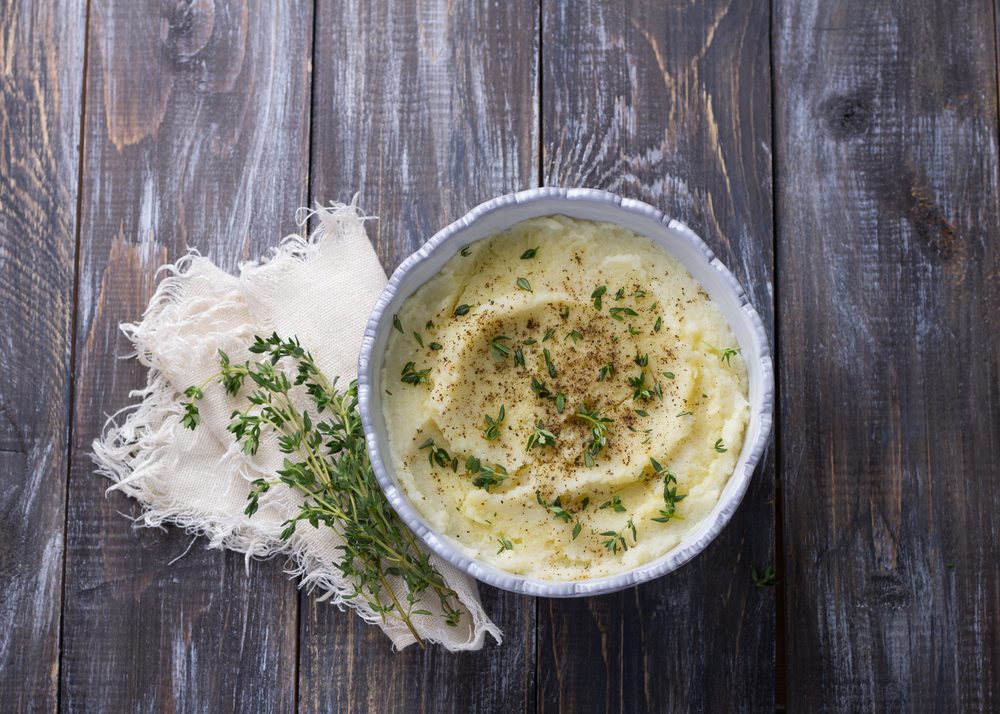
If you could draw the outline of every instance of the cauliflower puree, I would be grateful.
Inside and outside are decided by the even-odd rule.
[[[395,319],[382,371],[383,403],[392,461],[403,489],[419,513],[470,555],[508,572],[561,581],[595,578],[624,572],[667,553],[712,510],[737,461],[749,415],[746,371],[733,334],[717,307],[679,261],[647,239],[616,225],[553,216],[529,220],[467,247],[404,303]]]

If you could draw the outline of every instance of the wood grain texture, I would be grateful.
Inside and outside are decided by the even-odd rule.
[[[770,140],[769,6],[767,2],[629,3],[592,2],[585,4],[543,1],[542,106],[545,184],[604,188],[651,203],[692,226],[741,280],[768,326],[772,320],[772,220]],[[770,457],[756,475],[742,505],[727,528],[703,554],[670,576],[619,594],[594,599],[542,602],[539,614],[539,707],[543,710],[582,711],[774,711],[774,592],[753,586],[750,568],[772,563],[774,466]]]
[[[528,0],[499,3],[482,0],[468,2],[389,0],[340,2],[319,1],[315,36],[312,195],[314,201],[345,200],[360,190],[360,205],[380,219],[368,229],[385,268],[391,270],[439,229],[476,204],[495,195],[535,185],[537,173],[536,93],[537,73],[537,5]],[[303,599],[299,692],[301,711],[443,712],[522,711],[534,705],[534,600],[482,587],[484,605],[506,634],[502,648],[490,643],[480,652],[451,655],[441,649],[393,651],[380,631],[311,598]]]
[[[918,12],[907,4],[877,0],[779,2],[775,4],[776,152],[785,527],[790,711],[995,711],[1000,703],[1000,537],[998,530],[1000,459],[1000,212],[998,208],[997,97],[993,9],[987,0],[923,2]]]
[[[295,706],[297,593],[277,562],[251,564],[247,575],[242,555],[205,550],[199,541],[176,563],[192,539],[177,529],[135,531],[119,513],[137,515],[138,507],[119,493],[105,498],[106,482],[94,475],[88,452],[106,414],[129,402],[128,391],[145,384],[145,370],[133,360],[119,359],[131,350],[116,325],[139,318],[157,282],[156,269],[194,246],[229,270],[294,229],[293,211],[307,199],[311,3],[305,0],[274,4],[265,13],[244,2],[119,2],[92,0],[90,14],[77,326],[77,378],[70,483],[62,702],[66,711],[291,711]]]
[[[80,122],[84,60],[85,1],[78,0],[41,3],[5,3],[0,6],[0,170],[0,372],[0,578],[0,687],[4,692],[4,707],[14,711],[55,711],[58,695],[58,665],[63,563],[72,312]]]

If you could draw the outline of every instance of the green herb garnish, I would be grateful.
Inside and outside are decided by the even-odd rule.
[[[654,324],[654,332],[658,333],[661,329],[662,325],[662,316],[658,316],[656,321]]]
[[[503,467],[498,465],[490,466],[485,465],[477,458],[470,456],[466,461],[465,466],[466,472],[472,476],[472,482],[474,486],[482,488],[488,492],[492,486],[500,485],[508,476],[507,470]]]
[[[536,246],[535,248],[531,248],[525,251],[521,254],[520,259],[525,260],[533,259],[537,254],[538,249]]]
[[[547,388],[545,382],[540,382],[532,375],[531,382],[531,391],[538,397],[544,399],[552,396],[551,392]]]
[[[431,350],[438,351],[443,349],[443,347],[440,343],[436,342],[432,342],[428,345]]]
[[[469,313],[471,306],[467,304],[460,304],[455,308],[454,312],[454,316],[463,316]]]
[[[577,330],[572,330],[564,337],[564,341],[568,339],[572,339],[574,344],[576,344],[577,340],[582,339],[583,335]]]
[[[677,483],[676,476],[668,469],[659,464],[654,458],[650,457],[650,463],[655,473],[664,476],[664,486],[663,490],[664,508],[660,510],[660,516],[651,520],[664,523],[681,517],[676,515],[677,504],[685,498],[686,494],[677,495]]]
[[[605,502],[598,506],[599,509],[604,509],[611,508],[615,512],[625,512],[626,508],[622,503],[619,495],[614,495],[612,499]]]
[[[526,451],[530,451],[533,447],[543,447],[555,444],[556,438],[552,432],[546,429],[540,419],[536,424],[531,435],[530,435],[526,445]]]
[[[401,381],[407,384],[416,385],[428,382],[428,376],[431,370],[430,367],[419,371],[415,369],[415,363],[411,361],[406,363],[403,368],[401,374]]]
[[[555,367],[551,359],[551,356],[549,351],[546,347],[543,351],[543,355],[546,367],[549,374],[552,379],[557,378],[557,372]]]
[[[428,449],[428,458],[429,464],[433,467],[436,465],[443,468],[451,467],[453,471],[457,469],[457,460],[452,457],[447,450],[442,447],[437,446],[433,438],[427,438],[421,445],[418,450]]]
[[[605,284],[597,288],[592,292],[591,297],[593,300],[594,308],[599,311],[602,309],[602,297],[606,292],[607,288]]]
[[[726,362],[727,366],[731,366],[731,358],[736,355],[741,353],[741,348],[726,348],[722,353],[720,357],[721,361]]]
[[[523,351],[521,347],[517,347],[514,352],[514,361],[515,365],[526,369],[526,365]]]
[[[590,426],[591,437],[587,444],[587,448],[584,454],[585,462],[588,467],[594,467],[594,459],[607,444],[608,424],[614,423],[612,419],[600,415],[596,409],[590,409],[584,403],[573,416],[577,419],[584,421]]]
[[[768,587],[773,587],[777,584],[776,574],[773,566],[769,565],[764,569],[762,573],[758,571],[756,567],[753,567],[751,573],[752,579],[756,586],[761,588]]]
[[[536,501],[554,515],[555,518],[568,524],[572,519],[572,513],[561,506],[561,497],[557,497],[550,503],[543,500],[539,491],[536,491]]]
[[[497,539],[500,545],[500,548],[497,552],[497,556],[498,555],[505,551],[513,551],[513,545],[511,541],[501,536]]]
[[[499,438],[501,426],[505,419],[505,406],[501,405],[498,415],[495,419],[489,415],[484,415],[486,426],[484,433],[484,438],[489,441],[493,441]]]
[[[401,334],[405,334],[400,320],[397,314],[393,314],[393,325],[396,330],[398,330]]]
[[[724,453],[728,450],[723,444],[723,440],[720,438],[715,442],[714,446],[714,450],[719,453]]]
[[[519,289],[529,292],[533,292],[528,280],[522,277],[517,277],[516,284]]]
[[[499,335],[492,338],[489,343],[489,353],[496,359],[500,359],[501,360],[511,355],[513,351],[510,347],[504,344],[504,341],[511,341],[510,337],[503,335]]]
[[[616,371],[612,362],[608,362],[599,369],[597,381],[601,382],[615,377]]]
[[[542,340],[542,342],[548,341],[555,333],[555,329],[553,328],[549,328],[546,332]]]
[[[415,331],[414,330],[413,335],[420,347],[423,348],[424,346],[423,340],[421,334]]]
[[[642,369],[637,377],[630,377],[626,380],[633,389],[632,399],[647,402],[656,394],[662,399],[662,392],[658,389],[659,385],[649,385],[646,381],[646,371]]]
[[[620,547],[623,552],[628,551],[628,546],[625,534],[627,530],[632,532],[633,547],[637,541],[636,528],[631,517],[625,525],[620,531],[607,531],[600,533],[607,538],[603,543],[604,547],[616,555]]]
[[[638,313],[631,308],[624,307],[609,308],[609,313],[612,318],[618,321],[624,321],[623,315],[637,317]]]

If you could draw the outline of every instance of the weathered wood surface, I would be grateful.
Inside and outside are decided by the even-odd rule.
[[[653,203],[700,233],[745,286],[769,326],[771,322],[772,233],[770,129],[769,10],[767,2],[662,3],[658,2],[564,4],[543,2],[542,107],[545,184],[604,188]],[[723,533],[703,554],[674,574],[620,594],[583,600],[541,602],[539,616],[539,706],[546,711],[774,711],[774,593],[754,586],[750,569],[772,563],[774,466],[769,458],[754,479],[743,505]]]
[[[337,3],[321,0],[316,11],[311,195],[314,201],[347,200],[357,190],[364,210],[380,219],[368,229],[385,268],[389,271],[442,227],[478,203],[499,194],[536,185],[538,145],[535,106],[537,79],[537,6],[531,1],[453,3],[442,0],[414,3],[409,0]],[[530,710],[535,696],[535,601],[481,586],[485,607],[505,632],[505,643],[473,653],[450,655],[436,648],[424,652],[415,647],[393,654],[388,640],[376,629],[311,598],[303,597],[299,689],[301,711],[442,712],[509,712]]]
[[[996,711],[1000,703],[1000,490],[1000,268],[995,31],[991,4],[985,0],[902,3],[874,0],[778,2],[774,17],[778,254],[789,711]]]
[[[297,591],[281,571],[281,562],[254,563],[247,575],[240,555],[205,550],[198,542],[176,563],[192,539],[178,530],[134,530],[119,513],[137,515],[137,506],[119,493],[105,498],[106,483],[94,476],[88,452],[106,414],[129,402],[128,391],[144,385],[144,372],[135,361],[118,359],[130,351],[116,324],[139,318],[156,283],[155,269],[194,246],[228,268],[274,244],[276,237],[295,229],[293,210],[305,200],[308,170],[311,3],[304,0],[272,4],[265,12],[246,2],[141,3],[92,0],[90,8],[77,321],[77,374],[69,506],[61,701],[67,711],[291,711],[295,706]]]
[[[0,5],[0,472],[5,552],[0,558],[0,676],[11,710],[123,711],[616,711],[766,711],[773,708],[775,675],[787,687],[788,711],[992,711],[1000,707],[1000,493],[1000,281],[996,9],[988,0],[668,2],[446,2],[293,0],[263,9],[239,0],[182,3],[43,0]],[[772,555],[774,458],[764,464],[734,520],[707,552],[672,576],[624,593],[582,601],[537,601],[482,588],[487,607],[507,633],[505,645],[462,656],[412,649],[394,654],[378,631],[297,593],[277,563],[254,563],[247,577],[241,557],[194,548],[181,532],[133,531],[119,513],[138,513],[123,496],[106,497],[87,455],[106,415],[145,379],[115,326],[140,314],[156,284],[155,268],[195,246],[231,268],[294,228],[291,211],[306,200],[346,199],[359,189],[377,251],[390,270],[437,229],[483,199],[539,182],[603,187],[652,202],[700,232],[748,289],[770,327],[774,270],[781,405],[778,458],[784,553]],[[786,661],[774,661],[774,591],[754,587],[749,572],[777,559],[784,564]]]
[[[77,222],[78,144],[82,95],[85,1],[67,0],[54,3],[0,3],[0,294],[0,539],[0,688],[9,711],[54,711],[58,696],[58,661],[62,587],[74,265]]]

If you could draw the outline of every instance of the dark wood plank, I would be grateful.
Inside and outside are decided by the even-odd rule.
[[[0,535],[4,544],[0,561],[0,686],[11,711],[55,711],[58,697],[58,661],[63,568],[73,288],[77,222],[76,217],[86,4],[84,0],[69,0],[44,3],[5,3],[0,6],[0,68],[0,259],[0,337]]]
[[[571,4],[545,0],[543,4],[543,165],[546,184],[603,188],[652,203],[685,222],[705,238],[751,294],[766,323],[771,323],[772,225],[770,142],[769,6],[766,1],[681,3],[644,2]],[[542,709],[574,711],[774,711],[774,592],[754,587],[750,568],[772,562],[774,463],[769,459],[755,477],[743,505],[723,533],[703,554],[674,574],[623,593],[592,600],[543,602],[539,614],[539,703]]]
[[[995,711],[1000,704],[1000,535],[998,530],[1000,459],[1000,211],[998,207],[997,96],[993,10],[988,0],[922,2],[919,7],[881,0],[778,2],[774,15],[782,422],[790,711]]]
[[[453,3],[440,0],[418,3],[402,0],[336,3],[323,0],[318,5],[316,34],[312,194],[313,200],[348,199],[359,189],[363,208],[380,218],[368,228],[385,267],[390,270],[440,228],[476,204],[495,195],[536,185],[537,140],[534,110],[537,49],[537,6],[530,1]],[[481,587],[486,608],[507,635],[501,648],[489,643],[483,651],[455,655],[433,648],[425,652],[413,647],[396,654],[380,631],[323,603],[304,599],[300,675],[300,709],[304,711],[520,711],[534,704],[534,604],[532,600]]]
[[[92,0],[85,130],[74,434],[70,486],[62,700],[67,711],[291,711],[295,706],[297,590],[282,573],[282,562],[253,563],[247,576],[242,555],[207,550],[197,541],[187,556],[170,565],[188,546],[190,538],[177,530],[133,530],[119,512],[138,515],[138,506],[118,493],[105,498],[106,481],[94,476],[88,452],[106,414],[128,402],[128,390],[144,385],[144,372],[135,361],[118,359],[130,350],[116,325],[140,316],[155,285],[157,266],[180,257],[190,244],[231,270],[240,259],[255,256],[295,227],[293,211],[306,200],[308,162],[311,1],[276,3],[265,12],[239,1],[185,4]]]

